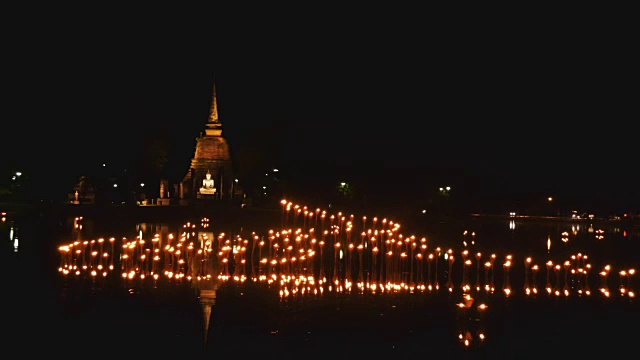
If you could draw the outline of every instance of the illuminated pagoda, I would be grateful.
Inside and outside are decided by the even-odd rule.
[[[209,116],[203,133],[197,139],[194,156],[191,161],[190,167],[186,174],[178,185],[178,195],[181,204],[191,203],[195,200],[219,200],[230,199],[233,188],[232,167],[229,146],[226,140],[222,135],[222,125],[219,119],[218,114],[216,91],[214,83],[212,101]]]

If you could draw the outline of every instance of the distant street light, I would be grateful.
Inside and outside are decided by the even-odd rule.
[[[553,201],[553,198],[552,197],[548,197],[548,201],[551,202]]]
[[[347,198],[351,198],[353,194],[352,192],[353,190],[351,186],[351,185],[346,182],[340,182],[340,184],[338,187],[338,192],[343,196]]]
[[[237,185],[239,180],[238,179],[234,179],[234,182],[232,183],[231,196],[232,200],[234,197],[234,195],[237,189]],[[277,171],[277,169],[274,169],[274,171]]]
[[[143,187],[146,185],[143,183],[141,183],[140,186]]]

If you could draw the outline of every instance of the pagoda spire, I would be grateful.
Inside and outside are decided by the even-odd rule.
[[[218,113],[217,104],[217,100],[215,83],[214,81],[213,88],[213,93],[212,100],[209,117],[208,122],[209,123],[219,123]]]
[[[221,136],[222,132],[222,125],[218,117],[217,100],[215,82],[214,80],[213,93],[210,111],[209,117],[205,129],[205,134],[209,136]]]

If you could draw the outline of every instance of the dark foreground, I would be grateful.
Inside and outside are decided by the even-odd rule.
[[[446,295],[348,295],[280,300],[273,292],[264,289],[230,285],[219,290],[217,303],[214,307],[206,344],[203,339],[202,315],[198,300],[188,288],[157,289],[144,293],[131,293],[124,288],[108,293],[66,289],[55,298],[52,293],[40,292],[46,302],[30,299],[31,305],[23,304],[24,314],[12,313],[16,321],[11,325],[12,335],[18,335],[11,344],[27,352],[45,348],[69,358],[105,355],[143,356],[147,355],[172,356],[205,354],[212,357],[250,358],[267,356],[285,358],[377,358],[445,355],[451,358],[470,358],[515,359],[569,356],[589,356],[594,352],[613,356],[634,353],[636,325],[640,319],[637,305],[622,302],[604,304],[596,299],[511,299],[507,301],[497,295],[495,300],[488,302],[491,310],[477,322],[461,316],[454,307],[455,302]],[[475,338],[468,348],[463,347],[456,335],[465,329],[480,330],[487,336],[482,344]]]

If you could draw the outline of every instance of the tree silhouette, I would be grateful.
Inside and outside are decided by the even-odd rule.
[[[142,147],[137,167],[140,171],[139,176],[144,179],[159,178],[163,173],[169,161],[169,155],[172,145],[168,131],[166,128],[160,128],[147,132],[143,135],[142,143]]]

